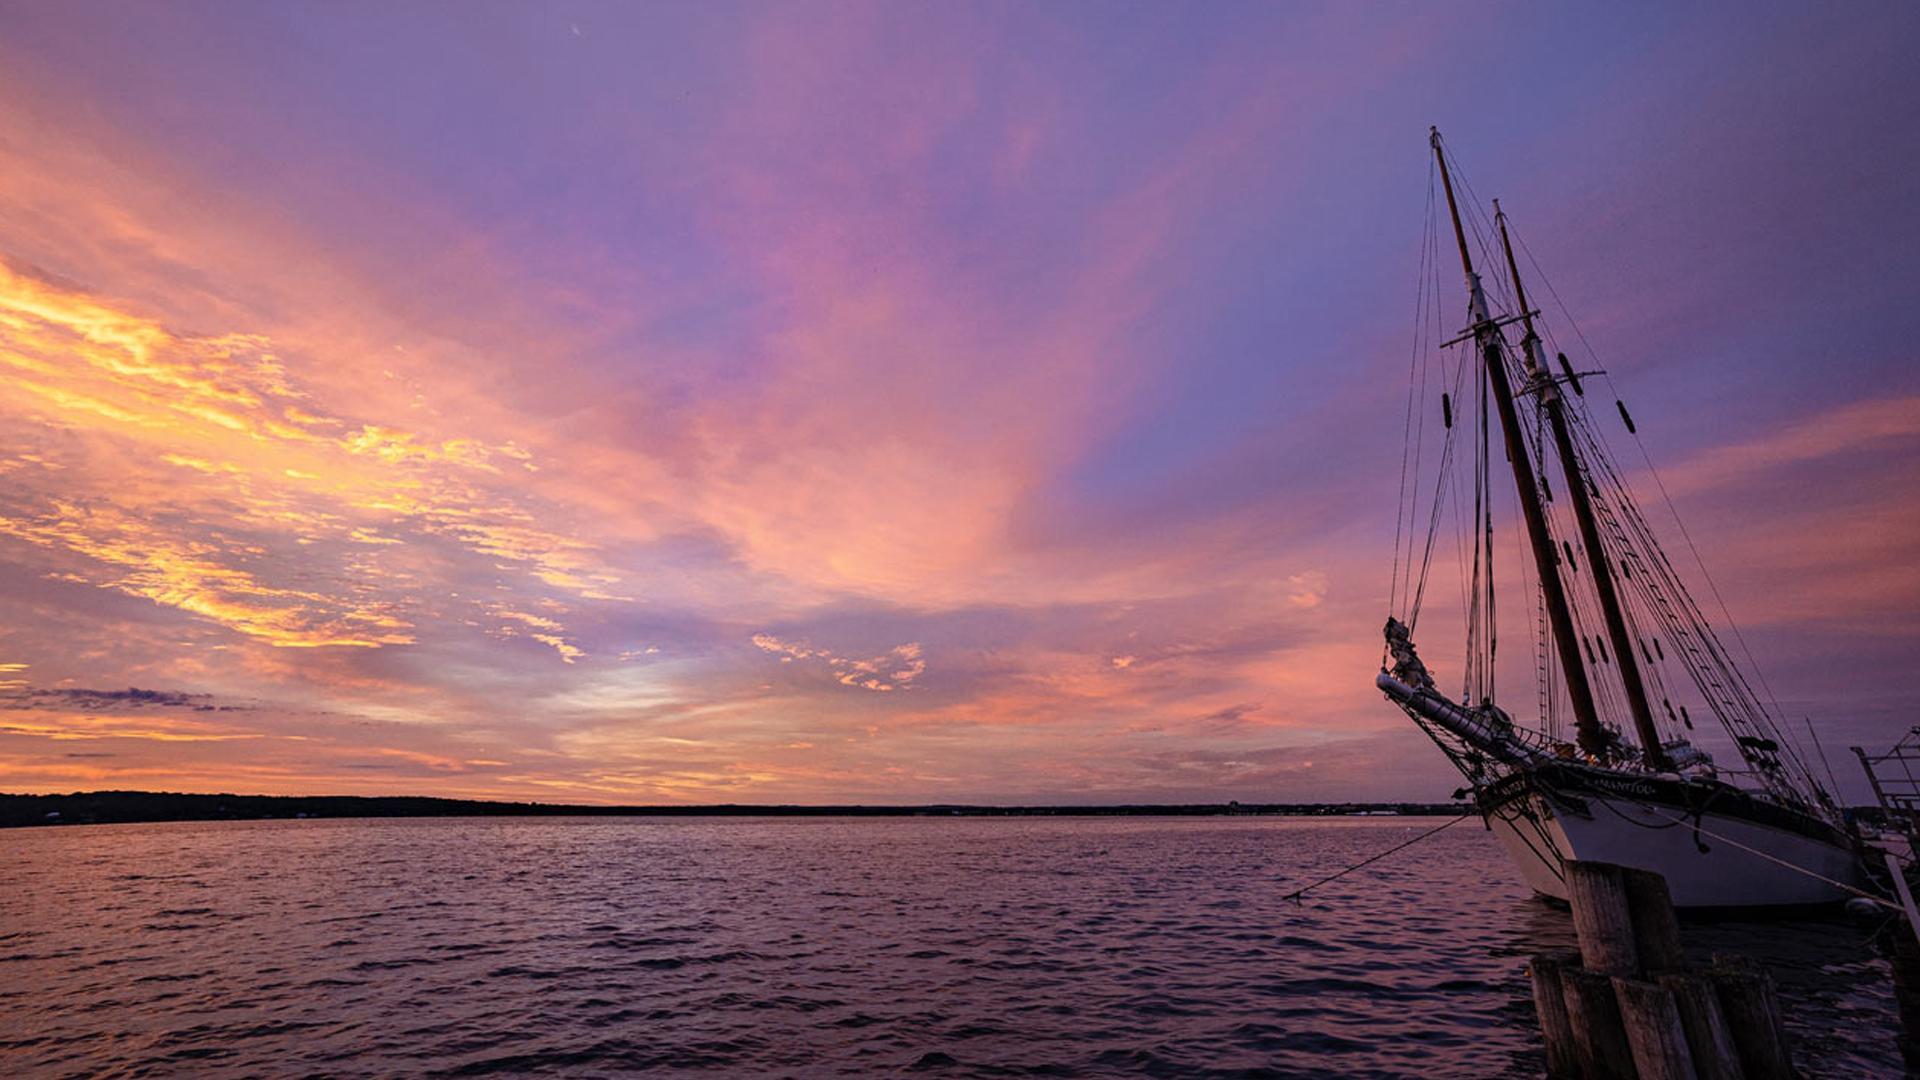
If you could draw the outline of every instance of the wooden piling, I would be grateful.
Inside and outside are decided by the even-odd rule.
[[[1894,996],[1901,1023],[1900,1050],[1909,1069],[1920,1073],[1920,943],[1916,943],[1914,927],[1904,917],[1887,929]]]
[[[1611,864],[1572,860],[1563,864],[1571,908],[1584,968],[1591,973],[1631,976],[1638,974],[1639,962],[1624,869]]]
[[[1678,920],[1665,877],[1654,871],[1622,867],[1622,877],[1639,971],[1647,975],[1684,970],[1686,964]]]
[[[1699,1080],[1745,1080],[1745,1075],[1714,989],[1705,977],[1691,973],[1663,973],[1654,980],[1673,994]]]
[[[1698,1080],[1679,1010],[1672,992],[1656,983],[1616,976],[1612,983],[1633,1062],[1640,1080]]]
[[[1571,1026],[1562,978],[1564,970],[1578,967],[1580,960],[1578,951],[1564,950],[1535,955],[1528,964],[1534,1000],[1542,1031],[1547,1062],[1547,1075],[1555,1080],[1580,1080],[1581,1074],[1579,1052]]]
[[[1794,1077],[1773,985],[1763,968],[1746,957],[1718,954],[1709,973],[1694,972],[1686,965],[1678,922],[1665,880],[1658,873],[1572,859],[1562,864],[1580,949],[1577,962],[1571,954],[1541,954],[1532,960],[1531,977],[1547,1049],[1549,1075],[1599,1080],[1640,1077],[1646,1080],[1789,1080]]]
[[[1748,958],[1727,954],[1716,954],[1710,975],[1731,1037],[1747,1080],[1792,1080],[1796,1075],[1791,1065],[1771,979]]]
[[[1569,968],[1562,971],[1561,976],[1569,1023],[1584,1075],[1588,1080],[1635,1080],[1636,1071],[1611,976],[1601,972]]]

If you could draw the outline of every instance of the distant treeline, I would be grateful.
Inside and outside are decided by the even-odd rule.
[[[1257,815],[1327,816],[1362,814],[1453,815],[1468,811],[1465,804],[1395,803],[1316,803],[1071,806],[992,806],[936,805],[917,806],[807,805],[618,806],[504,802],[412,796],[278,796],[107,791],[57,795],[0,795],[0,827],[47,825],[296,818],[346,818],[516,816],[651,816],[655,817],[744,816],[816,817],[833,816],[894,817],[933,816],[1192,816]]]

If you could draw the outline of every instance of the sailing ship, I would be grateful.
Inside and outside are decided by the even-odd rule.
[[[1488,220],[1435,129],[1430,136],[1432,157],[1465,279],[1467,326],[1445,343],[1438,279],[1442,245],[1432,184],[1409,400],[1399,539],[1379,687],[1465,775],[1474,805],[1536,893],[1565,900],[1562,863],[1576,857],[1644,868],[1664,874],[1677,906],[1729,908],[1812,905],[1845,900],[1861,884],[1861,861],[1839,808],[1793,744],[1747,650],[1731,651],[1679,576],[1611,454],[1602,427],[1617,410],[1594,407],[1587,391],[1611,384],[1603,370],[1578,371],[1563,350],[1547,360],[1554,329],[1529,302],[1507,217],[1495,200]],[[1434,564],[1458,555],[1466,655],[1459,696],[1449,696],[1416,653],[1413,637]],[[1534,650],[1533,723],[1517,723],[1497,689],[1496,578],[1521,587]],[[1496,488],[1502,453],[1512,475],[1520,521],[1515,540],[1522,557],[1496,575]],[[1430,491],[1420,477],[1427,444],[1439,441],[1439,469]],[[1616,397],[1620,425],[1638,443],[1631,413]],[[1449,521],[1459,533],[1452,552],[1437,542]],[[1695,711],[1703,707],[1716,723],[1694,732]],[[1427,424],[1436,389],[1442,428]]]

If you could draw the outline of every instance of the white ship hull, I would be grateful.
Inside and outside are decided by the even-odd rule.
[[[1572,858],[1653,870],[1666,878],[1675,906],[1687,908],[1754,908],[1817,905],[1844,902],[1862,884],[1862,868],[1852,839],[1831,821],[1767,793],[1738,789],[1709,777],[1650,774],[1567,762],[1512,735],[1510,723],[1496,709],[1466,709],[1437,694],[1427,679],[1418,690],[1390,674],[1381,674],[1376,684],[1418,721],[1438,727],[1506,763],[1505,777],[1475,787],[1477,806],[1531,888],[1549,898],[1567,899],[1561,863]]]
[[[1842,902],[1853,894],[1841,885],[1860,887],[1859,860],[1849,848],[1794,831],[1705,811],[1696,820],[1675,809],[1623,799],[1584,796],[1589,814],[1572,813],[1535,791],[1488,813],[1488,825],[1517,865],[1526,883],[1537,893],[1560,900],[1568,898],[1560,865],[1564,859],[1592,860],[1656,871],[1665,877],[1677,908],[1743,908],[1818,905]]]

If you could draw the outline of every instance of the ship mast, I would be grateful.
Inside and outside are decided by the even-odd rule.
[[[1518,417],[1504,357],[1504,342],[1497,324],[1491,319],[1480,277],[1474,270],[1440,138],[1435,127],[1430,139],[1445,191],[1469,293],[1473,335],[1485,367],[1499,415],[1545,603],[1575,717],[1578,746],[1593,757],[1606,757],[1609,741],[1600,722],[1560,572],[1560,562],[1539,496],[1539,490]]]
[[[1655,726],[1639,665],[1596,520],[1588,484],[1569,429],[1564,398],[1546,371],[1541,340],[1535,329],[1508,233],[1505,216],[1495,199],[1496,219],[1523,324],[1523,362],[1528,381],[1528,392],[1536,394],[1546,414],[1563,470],[1612,650],[1647,763],[1657,769],[1668,769],[1669,762]]]

